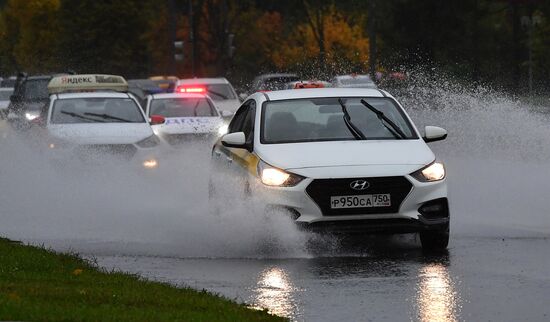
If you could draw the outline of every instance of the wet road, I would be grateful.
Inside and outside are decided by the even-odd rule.
[[[271,312],[299,321],[402,321],[406,320],[439,321],[550,321],[550,238],[506,238],[454,237],[448,253],[440,255],[423,255],[411,235],[401,239],[375,239],[364,249],[348,249],[344,252],[314,255],[305,258],[275,259],[223,259],[107,256],[97,257],[98,265],[136,273],[154,279],[218,293],[254,307],[268,308]]]

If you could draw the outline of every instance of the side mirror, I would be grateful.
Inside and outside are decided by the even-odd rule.
[[[151,115],[150,119],[150,123],[151,125],[155,125],[164,124],[165,122],[165,117],[160,115]]]
[[[249,96],[245,93],[241,93],[238,95],[241,100],[242,101],[243,101]]]
[[[221,140],[223,146],[228,147],[245,149],[249,149],[249,146],[247,146],[245,134],[242,132],[233,132],[235,133],[230,133],[223,136]]]
[[[443,140],[447,137],[447,131],[444,129],[439,127],[431,126],[426,126],[425,129],[425,134],[423,138],[426,143]]]
[[[233,112],[225,110],[221,110],[220,112],[222,117],[224,118],[228,118],[233,116],[234,114]]]

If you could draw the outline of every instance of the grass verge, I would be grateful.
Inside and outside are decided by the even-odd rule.
[[[145,280],[135,275],[117,272],[106,272],[99,269],[75,255],[56,253],[42,248],[23,245],[0,237],[0,320],[35,321],[283,321],[284,319],[271,315],[264,311],[253,310],[242,305],[204,291],[198,291],[187,288],[179,288],[166,284]]]

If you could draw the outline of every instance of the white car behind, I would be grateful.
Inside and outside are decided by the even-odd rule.
[[[125,92],[127,85],[122,77],[107,75],[72,75],[53,78],[48,87],[51,93],[45,128],[47,133],[48,149],[54,158],[66,163],[76,159],[88,164],[96,164],[106,162],[118,162],[123,166],[144,169],[154,169],[158,167],[159,146],[160,141],[153,131],[148,119],[133,96]],[[106,90],[106,81],[121,81],[113,85],[114,90]],[[154,122],[165,122],[161,117],[153,117]],[[104,82],[98,83],[93,83],[96,77]],[[82,80],[89,80],[91,84],[78,82]],[[83,90],[87,92],[70,92]]]
[[[216,139],[221,135],[225,134],[227,127],[223,118],[223,114],[217,109],[216,105],[208,95],[197,93],[173,93],[169,94],[157,94],[148,96],[147,101],[146,110],[147,116],[156,115],[164,116],[165,120],[163,124],[152,125],[153,131],[163,140],[171,146],[178,146],[197,139]]]

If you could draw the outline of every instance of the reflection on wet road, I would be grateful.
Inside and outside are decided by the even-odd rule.
[[[446,266],[440,263],[435,264],[429,264],[421,268],[418,275],[419,279],[417,293],[418,314],[421,321],[457,321],[457,306],[458,294],[454,289],[453,284]]]
[[[417,248],[399,244],[384,248],[376,246],[367,250],[356,250],[339,254],[320,254],[307,258],[267,259],[183,259],[175,258],[110,256],[97,258],[99,265],[138,273],[151,278],[219,293],[229,298],[244,302],[255,308],[267,308],[270,312],[299,321],[458,321],[466,320],[531,321],[548,320],[550,311],[546,302],[550,295],[550,279],[547,274],[550,264],[548,257],[541,259],[541,254],[548,254],[550,240],[544,238],[536,239],[489,239],[464,237],[454,239],[448,254],[436,256],[426,256]]]

